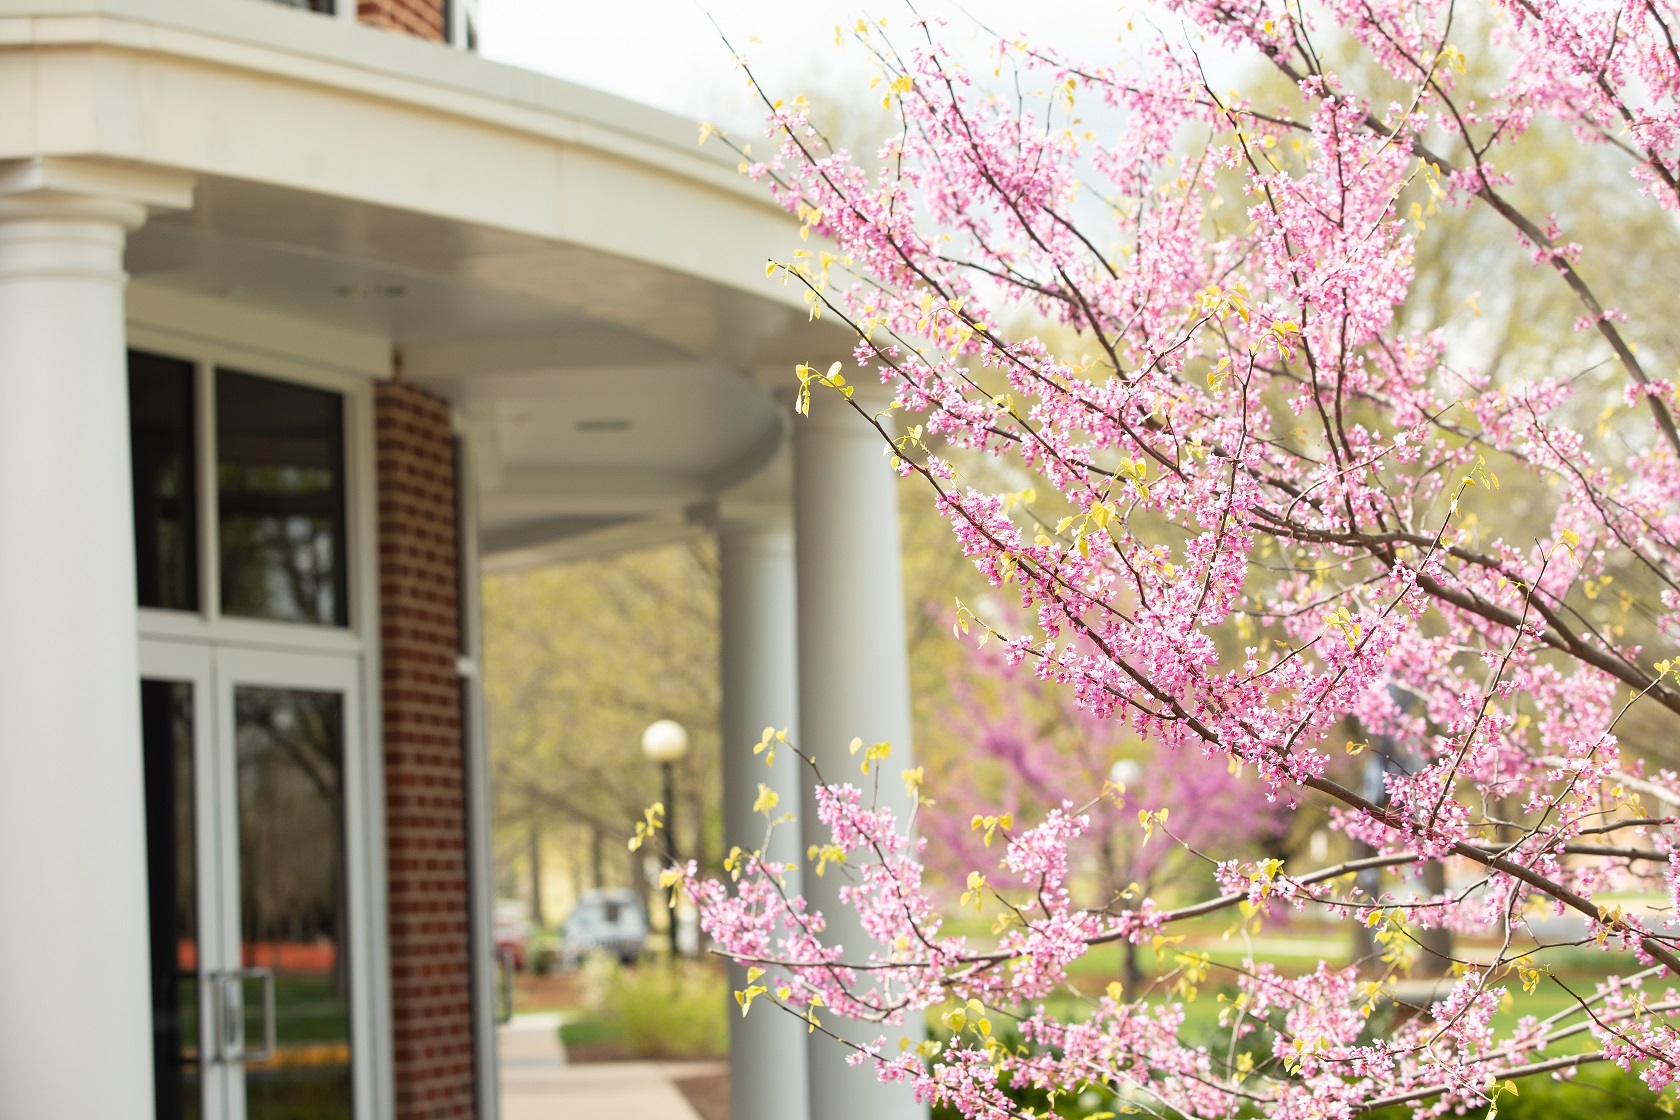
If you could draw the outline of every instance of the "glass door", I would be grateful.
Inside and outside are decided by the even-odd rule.
[[[143,643],[140,692],[146,817],[146,853],[149,885],[155,1111],[158,1120],[186,1120],[225,1115],[226,1071],[213,1059],[215,1009],[207,979],[221,968],[219,925],[212,917],[218,904],[216,853],[203,839],[214,834],[215,806],[207,776],[214,770],[210,747],[213,695],[209,649]]]
[[[142,704],[145,734],[158,1117],[241,1120],[350,1119],[357,1095],[352,1050],[351,943],[346,812],[358,721],[355,659],[154,642],[142,644]]]
[[[245,1051],[234,1096],[242,1096],[246,1120],[350,1120],[353,1108],[349,905],[346,814],[346,761],[354,718],[353,660],[224,650],[217,657],[221,731],[228,748],[224,804],[231,808],[222,839],[237,875],[228,885],[222,918],[238,950]]]

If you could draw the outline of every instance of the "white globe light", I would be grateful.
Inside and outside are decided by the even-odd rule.
[[[678,761],[686,754],[689,746],[689,737],[685,728],[675,720],[663,719],[653,723],[643,733],[641,744],[644,754],[655,763],[670,763]]]

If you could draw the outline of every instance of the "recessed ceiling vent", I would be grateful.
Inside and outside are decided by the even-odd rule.
[[[621,432],[629,430],[632,425],[631,420],[624,418],[596,418],[579,420],[576,424],[576,430],[583,432]]]
[[[406,294],[406,288],[401,284],[371,283],[369,284],[352,284],[340,286],[336,293],[342,298],[353,300],[378,300],[399,298]]]

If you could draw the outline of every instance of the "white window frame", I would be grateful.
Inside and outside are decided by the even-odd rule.
[[[450,44],[459,50],[476,52],[480,25],[478,0],[449,0],[450,27],[448,31]]]
[[[227,335],[217,331],[217,301],[147,301],[154,314],[128,322],[127,346],[193,363],[195,372],[199,601],[196,612],[135,607],[141,644],[174,643],[232,655],[244,667],[248,655],[274,654],[275,663],[303,664],[294,657],[319,658],[341,668],[349,663],[356,688],[346,712],[358,712],[356,732],[346,736],[360,748],[346,763],[346,855],[350,890],[353,1057],[357,1115],[362,1120],[380,1120],[394,1115],[394,1090],[381,690],[376,451],[374,416],[374,385],[383,372],[343,362],[339,340],[304,323],[227,323]],[[347,623],[346,627],[228,617],[220,612],[215,453],[215,371],[218,367],[339,392],[344,400],[345,535]]]

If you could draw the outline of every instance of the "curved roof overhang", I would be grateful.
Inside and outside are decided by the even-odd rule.
[[[196,185],[191,208],[157,215],[132,238],[127,260],[137,294],[173,294],[262,309],[358,333],[402,350],[406,376],[451,398],[473,435],[486,550],[535,557],[552,541],[589,532],[624,541],[626,523],[681,521],[772,459],[783,441],[783,408],[765,388],[790,383],[792,363],[844,353],[844,333],[808,319],[799,293],[765,279],[763,263],[796,247],[793,223],[721,155],[697,147],[695,124],[629,102],[437,45],[251,0],[0,0],[0,158],[111,162],[190,174]]]

